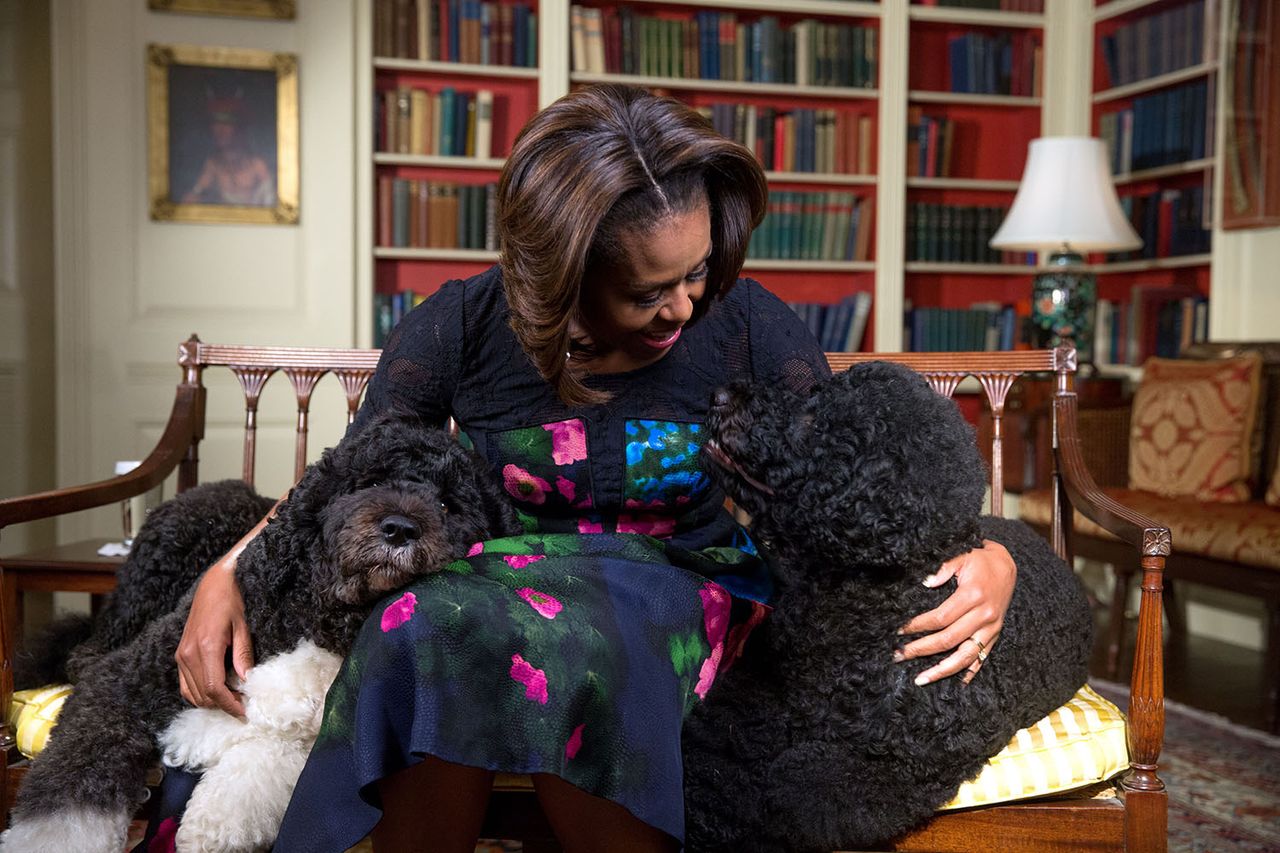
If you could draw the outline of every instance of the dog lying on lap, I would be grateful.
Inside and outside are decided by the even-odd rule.
[[[775,572],[775,608],[747,654],[692,713],[684,729],[688,851],[827,851],[867,846],[898,836],[926,820],[1016,734],[1067,701],[1086,680],[1093,622],[1085,595],[1073,573],[1038,535],[1019,522],[980,516],[985,489],[984,468],[973,434],[953,402],[936,393],[921,376],[904,367],[881,362],[862,364],[819,385],[804,399],[783,389],[739,386],[717,395],[708,423],[708,467],[752,518],[752,533]],[[985,537],[1007,546],[1018,568],[1017,584],[1001,630],[977,676],[967,686],[959,676],[917,687],[914,678],[942,657],[894,663],[893,652],[912,638],[896,634],[912,617],[940,605],[955,586],[929,589],[921,582],[944,561],[979,546]]]
[[[92,640],[75,657],[76,684],[46,748],[35,760],[20,789],[9,830],[0,839],[3,851],[120,851],[131,815],[145,797],[145,776],[161,744],[170,761],[198,768],[226,761],[222,775],[211,773],[198,785],[178,835],[179,848],[245,850],[270,846],[318,725],[325,692],[373,605],[389,592],[466,554],[472,543],[519,532],[515,515],[485,463],[440,430],[385,415],[344,440],[308,469],[261,534],[241,554],[235,568],[259,665],[246,677],[246,716],[268,734],[254,741],[240,722],[220,711],[183,708],[174,656],[192,600],[192,582],[208,560],[195,559],[178,541],[212,559],[226,552],[272,505],[238,481],[209,484],[186,492],[149,518],[130,561],[146,565],[122,570],[122,585],[96,624]],[[252,799],[256,821],[248,820],[218,793]],[[224,775],[249,767],[254,786],[228,784]],[[205,533],[194,538],[166,535],[183,526]],[[302,747],[290,747],[283,741],[301,736]]]

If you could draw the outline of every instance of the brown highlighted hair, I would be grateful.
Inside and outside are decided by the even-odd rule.
[[[703,116],[680,102],[630,86],[609,84],[588,87],[563,97],[535,115],[521,131],[500,177],[497,193],[497,228],[501,251],[500,262],[513,331],[539,371],[567,405],[602,403],[608,396],[585,386],[567,363],[571,320],[578,310],[585,273],[597,261],[616,260],[618,233],[651,231],[667,214],[688,212],[706,198],[710,209],[712,247],[705,295],[694,308],[693,322],[704,314],[713,295],[726,293],[738,277],[752,232],[763,217],[769,196],[763,171],[750,151],[717,133]]]

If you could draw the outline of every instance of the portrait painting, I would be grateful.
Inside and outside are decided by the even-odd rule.
[[[149,176],[152,218],[157,220],[293,224],[298,221],[297,63],[294,55],[240,49],[151,45],[148,50]]]
[[[296,0],[148,0],[148,8],[157,11],[226,16],[269,18],[285,20],[294,19],[296,12]]]

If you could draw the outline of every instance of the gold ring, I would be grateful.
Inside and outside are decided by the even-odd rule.
[[[989,653],[987,652],[985,644],[974,636],[968,638],[970,639],[979,646],[978,659],[981,662],[985,662]]]

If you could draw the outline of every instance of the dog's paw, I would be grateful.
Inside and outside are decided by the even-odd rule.
[[[237,853],[269,848],[274,841],[293,790],[307,756],[306,745],[264,737],[247,740],[226,751],[217,765],[206,772],[194,789],[183,816],[176,839],[178,851]]]
[[[164,763],[169,766],[197,770],[216,764],[221,756],[227,749],[247,736],[249,728],[244,722],[218,709],[195,708],[186,710],[179,714],[160,735],[159,743]]]
[[[342,658],[319,647],[311,641],[303,641],[292,651],[278,655],[260,663],[248,672],[242,690],[245,699],[246,717],[251,725],[285,739],[314,739],[319,730],[323,713],[325,695],[341,667]]]
[[[126,844],[129,819],[128,814],[73,807],[61,810],[53,814],[27,818],[15,818],[13,825],[0,836],[0,850],[4,853],[49,853],[54,850],[63,853],[119,853]]]

